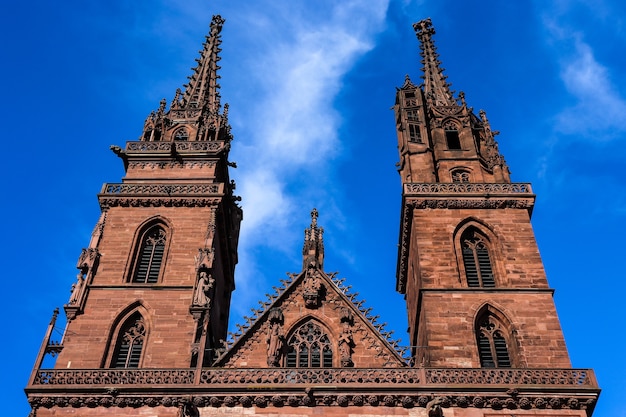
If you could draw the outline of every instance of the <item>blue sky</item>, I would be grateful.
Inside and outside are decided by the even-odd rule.
[[[303,229],[310,223],[310,208],[318,207],[320,225],[325,228],[326,271],[339,271],[395,335],[406,340],[405,301],[394,290],[400,206],[400,182],[394,166],[398,159],[392,110],[395,91],[407,73],[417,82],[420,75],[418,48],[411,23],[430,16],[437,32],[434,38],[453,89],[465,92],[468,105],[486,110],[515,182],[531,182],[538,197],[533,224],[574,367],[594,368],[603,391],[595,416],[626,416],[622,399],[626,393],[622,299],[626,294],[622,235],[626,218],[626,59],[626,4],[618,0],[461,2],[452,0],[246,1],[94,1],[36,1],[5,4],[0,15],[3,99],[0,104],[5,150],[2,174],[9,185],[0,209],[6,237],[0,257],[4,280],[3,301],[8,339],[3,345],[7,367],[1,380],[8,415],[26,415],[29,408],[22,393],[53,308],[67,302],[80,249],[86,246],[99,213],[96,195],[103,182],[118,182],[123,175],[122,163],[107,147],[138,139],[146,115],[185,82],[215,12],[224,16],[221,101],[230,103],[230,119],[235,137],[231,157],[240,166],[233,174],[243,201],[244,216],[231,321],[233,325],[286,275],[300,270]]]

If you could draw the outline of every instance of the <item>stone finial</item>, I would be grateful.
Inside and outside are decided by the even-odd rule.
[[[305,270],[312,265],[321,270],[323,267],[324,249],[323,242],[323,228],[318,227],[317,221],[319,214],[315,207],[311,212],[311,223],[309,228],[305,229],[304,245],[303,250],[303,270]]]

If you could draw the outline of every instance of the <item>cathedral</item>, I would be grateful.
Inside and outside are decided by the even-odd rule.
[[[529,183],[512,183],[485,111],[473,112],[462,93],[455,96],[448,85],[433,41],[434,30],[429,18],[413,25],[421,50],[423,82],[415,83],[407,76],[395,93],[394,117],[398,143],[401,203],[396,288],[405,298],[410,348],[403,349],[394,342],[341,278],[325,271],[322,218],[314,208],[310,213],[310,226],[304,231],[301,272],[291,274],[239,327],[234,339],[227,336],[231,298],[235,286],[239,231],[243,215],[229,172],[234,164],[228,158],[233,137],[228,120],[228,106],[220,103],[218,66],[223,18],[215,15],[189,82],[147,117],[140,138],[111,148],[124,165],[125,175],[120,183],[106,183],[98,195],[101,213],[87,247],[81,250],[76,266],[78,272],[63,310],[68,324],[61,341],[52,338],[59,310],[53,314],[25,391],[34,417],[157,416],[161,417],[362,415],[371,416],[485,417],[508,416],[591,416],[600,391],[592,370],[572,368],[530,221],[535,199]]]

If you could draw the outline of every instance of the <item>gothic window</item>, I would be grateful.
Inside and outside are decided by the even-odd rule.
[[[456,169],[451,172],[452,182],[459,183],[466,183],[470,182],[470,174],[467,170],[461,169]]]
[[[187,130],[183,128],[181,128],[177,130],[174,135],[174,140],[177,141],[187,141],[189,136]]]
[[[478,350],[481,367],[492,368],[498,367],[501,368],[507,368],[511,367],[511,358],[506,336],[507,332],[499,321],[488,310],[478,318],[476,325],[476,329],[478,345]]]
[[[445,132],[446,142],[447,146],[449,150],[462,150],[458,129],[455,123],[451,121],[447,121],[449,122],[444,123],[443,127]]]
[[[309,367],[332,367],[332,349],[330,340],[321,327],[312,321],[308,321],[298,328],[289,339],[288,344],[288,352],[286,358],[286,366],[302,368]]]
[[[114,351],[111,366],[113,368],[138,368],[144,343],[146,332],[143,317],[138,312],[130,316],[120,329],[117,339],[116,347]]]
[[[132,277],[132,283],[145,283],[152,284],[157,283],[159,276],[165,250],[166,238],[166,232],[161,226],[156,225],[147,230],[143,235],[140,242],[140,247],[138,251],[134,266],[134,271]]]
[[[412,121],[418,121],[418,111],[416,110],[407,110],[407,120]]]
[[[495,287],[495,282],[489,250],[486,238],[477,232],[473,227],[464,232],[461,238],[462,255],[468,287],[480,287],[491,288]]]
[[[409,124],[409,141],[411,142],[418,143],[422,143],[421,134],[419,125],[413,124]]]

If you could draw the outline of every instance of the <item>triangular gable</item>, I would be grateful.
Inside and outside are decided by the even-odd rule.
[[[285,280],[275,296],[269,296],[269,301],[263,304],[256,318],[246,318],[249,323],[245,326],[238,326],[241,332],[226,352],[216,360],[215,366],[230,368],[266,368],[287,366],[287,361],[306,360],[294,352],[289,354],[289,343],[294,342],[297,347],[304,331],[313,332],[309,337],[321,337],[321,343],[331,349],[331,360],[328,353],[321,352],[322,358],[309,360],[326,361],[326,368],[332,360],[332,367],[377,368],[406,366],[406,362],[398,352],[397,342],[391,342],[381,335],[382,326],[375,323],[376,318],[369,315],[370,310],[362,307],[363,301],[356,300],[356,294],[348,293],[349,287],[342,286],[343,280],[337,280],[334,274],[326,274],[312,263],[307,269],[299,274],[291,274],[289,280]],[[326,339],[319,334],[326,334]]]

